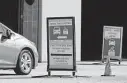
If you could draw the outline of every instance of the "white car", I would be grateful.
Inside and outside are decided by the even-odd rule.
[[[26,75],[30,73],[32,69],[34,69],[38,64],[38,54],[37,49],[34,43],[30,41],[24,37],[16,33],[3,24],[1,22],[0,25],[0,69],[14,69],[14,72],[17,74],[22,75]]]

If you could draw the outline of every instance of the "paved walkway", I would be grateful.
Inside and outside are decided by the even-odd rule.
[[[116,75],[114,76],[102,77],[101,75],[105,74],[104,73],[105,68],[105,64],[98,61],[99,62],[95,62],[96,61],[92,62],[77,62],[77,68],[76,77],[74,77],[72,76],[72,72],[64,71],[53,71],[51,72],[52,76],[50,77],[45,76],[47,75],[47,63],[40,63],[36,69],[32,71],[29,75],[14,75],[16,74],[12,71],[14,70],[0,70],[0,83],[127,83],[127,62],[125,61],[121,62],[120,66],[118,63],[119,62],[112,62],[111,65],[112,75]]]

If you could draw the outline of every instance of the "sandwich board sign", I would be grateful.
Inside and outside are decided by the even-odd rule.
[[[119,61],[119,65],[122,57],[122,39],[123,31],[123,27],[111,26],[104,26],[103,29],[103,40],[102,55],[102,60],[103,62],[106,57],[107,59],[107,56],[110,56],[110,59],[118,60]]]
[[[69,71],[73,71],[73,74],[75,74],[76,67],[75,50],[75,24],[74,17],[48,17],[47,20],[47,49],[48,61],[47,70],[49,75],[50,75],[50,71],[55,70],[60,71],[58,70],[67,71],[65,70]]]

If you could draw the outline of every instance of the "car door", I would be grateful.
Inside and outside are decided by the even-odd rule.
[[[3,67],[1,68],[5,67],[6,68],[15,66],[16,63],[15,62],[17,52],[17,48],[15,48],[15,42],[12,35],[10,38],[6,38],[7,35],[6,32],[8,29],[4,26],[0,25],[0,36],[1,34],[0,43],[0,67]]]

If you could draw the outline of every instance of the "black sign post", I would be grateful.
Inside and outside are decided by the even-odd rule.
[[[76,57],[75,42],[75,21],[74,17],[50,17],[48,18],[47,19],[47,49],[48,63],[47,67],[48,75],[51,75],[51,71],[61,71],[59,70],[64,71],[73,71],[73,76],[75,75],[76,67],[76,62],[75,55]]]

